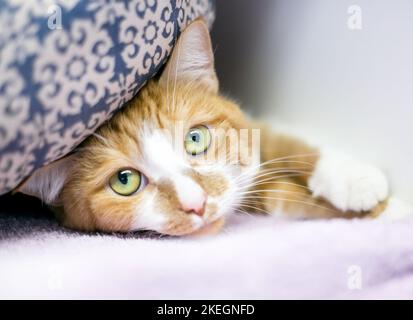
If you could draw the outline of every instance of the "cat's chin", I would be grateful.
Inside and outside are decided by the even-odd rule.
[[[225,223],[225,219],[226,218],[222,217],[210,223],[206,224],[200,228],[188,234],[187,237],[198,237],[205,236],[214,235],[220,232]]]

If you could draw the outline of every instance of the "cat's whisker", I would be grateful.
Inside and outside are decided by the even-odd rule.
[[[303,177],[303,175],[301,174],[284,174],[286,175],[272,176],[268,178],[249,183],[243,185],[239,185],[238,190],[242,191],[243,190],[247,190],[252,188],[262,182],[274,183],[276,182],[283,183],[286,181],[278,181],[279,179],[292,178],[299,177]]]
[[[257,181],[257,182],[249,184],[245,186],[243,186],[238,190],[250,189],[248,188],[255,187],[260,185],[271,184],[276,184],[289,185],[311,191],[311,189],[306,186],[296,183],[285,181],[272,181],[278,179],[280,179],[276,176],[274,177],[272,177]]]
[[[295,154],[281,157],[275,158],[273,159],[282,160],[295,158],[312,157],[318,157],[319,155],[319,153],[317,152],[312,152],[314,153],[309,153]]]
[[[262,207],[264,203],[261,201],[246,200],[241,202],[240,203],[239,205],[241,209],[242,208],[246,205],[250,205],[257,206],[262,209],[261,207]],[[264,208],[263,210],[265,210]]]
[[[285,160],[286,161],[282,160],[273,159],[273,160],[262,163],[259,164],[249,168],[245,174],[251,173],[249,172],[252,171],[259,169],[260,171],[265,170],[269,170],[267,169],[260,169],[266,166],[280,164],[288,163],[292,163],[299,164],[308,165],[312,168],[313,168],[313,164],[301,161]]]
[[[306,186],[301,184],[283,180],[279,181],[282,178],[287,178],[292,177],[290,176],[282,175],[278,175],[276,176],[271,176],[263,179],[255,180],[250,183],[245,184],[240,186],[240,190],[244,190],[245,189],[262,185],[278,184],[289,185],[301,188],[308,190],[311,190]],[[291,176],[293,177],[296,175]]]
[[[110,147],[110,143],[107,138],[106,138],[99,134],[95,132],[91,134],[93,135],[92,136],[96,137],[99,140],[107,147]]]
[[[249,178],[251,178],[251,176],[255,178],[260,175],[263,174],[265,174],[271,172],[283,171],[294,170],[299,170],[309,172],[312,170],[306,170],[302,168],[298,167],[283,167],[285,168],[279,167],[281,168],[271,168],[263,169],[256,173],[251,175],[252,174],[243,174],[239,175],[236,179],[241,180],[246,177]]]
[[[314,167],[314,164],[310,162],[303,161],[297,160],[281,160],[275,159],[275,161],[271,160],[271,161],[264,162],[259,164],[260,167],[281,163],[291,163],[307,165],[311,167]]]
[[[79,147],[76,147],[72,152],[76,153],[78,152],[82,152],[86,151],[86,152],[90,151],[93,152],[102,151],[102,146],[98,145],[94,144],[96,145],[91,145]],[[110,148],[109,146],[108,148]]]
[[[241,208],[238,208],[234,209],[235,212],[245,214],[248,216],[252,217],[252,215],[248,212],[244,210]]]
[[[225,227],[225,224],[224,227],[221,228],[221,231],[226,234],[228,235],[229,233],[228,228]]]
[[[242,192],[239,194],[244,195],[249,195],[259,193],[266,193],[264,192],[276,193],[293,194],[304,195],[304,196],[308,195],[307,193],[303,192],[292,191],[288,190],[284,190],[272,189],[268,190],[264,189],[257,189],[259,190],[254,190]],[[257,197],[259,196],[258,194]]]
[[[295,195],[307,197],[309,195],[305,192],[294,191],[288,190],[284,190],[272,189],[270,190],[264,190],[254,191],[256,190],[249,192],[249,191],[241,193],[240,194],[241,199],[257,199],[262,198],[264,199],[268,197],[273,197],[270,195],[261,195],[265,192],[271,192],[275,193],[291,195]]]
[[[313,156],[318,156],[318,153],[311,153],[309,154],[298,154],[289,156],[274,158],[250,167],[243,173],[239,176],[247,175],[264,166],[278,163],[294,161],[294,162],[308,165],[314,168],[314,164],[310,162],[297,160],[288,160],[290,159]]]
[[[170,107],[169,90],[169,80],[170,70],[168,69],[167,77],[166,90],[166,100],[167,110],[170,115],[171,113]]]
[[[328,207],[317,204],[316,204],[312,202],[296,199],[285,198],[275,197],[245,197],[244,196],[245,200],[252,199],[257,200],[255,199],[272,200],[283,201],[297,203],[303,204],[315,207],[332,212],[332,213],[336,214],[339,212],[338,211]]]
[[[262,212],[266,214],[271,215],[271,213],[270,212],[266,210],[250,204],[242,204],[242,207],[246,207],[251,208],[258,211]]]
[[[173,98],[172,104],[173,112],[176,108],[175,102],[176,94],[176,89],[178,74],[178,63],[176,63],[175,68],[175,75],[174,80],[173,93],[172,100]],[[180,61],[181,46],[179,44],[177,50],[178,50],[177,55],[177,61]]]
[[[275,162],[292,161],[299,161],[304,164],[308,164],[312,166],[313,164],[313,163],[305,161],[297,160],[289,160],[292,159],[305,157],[318,156],[317,152],[312,154],[299,154],[281,157],[270,159],[257,165],[258,167],[263,165],[270,164]]]
[[[299,170],[303,171],[306,169],[304,168],[298,167],[289,167],[281,168],[283,167],[279,168],[272,168],[262,169],[258,172],[258,176],[256,173],[254,176],[253,171],[251,171],[247,170],[247,171],[240,174],[236,179],[238,181],[242,181],[245,179],[251,179],[251,175],[252,176],[255,178],[259,177],[262,174],[270,172],[282,171],[286,171]],[[304,171],[309,173],[310,173],[314,170],[307,170],[309,171]]]
[[[266,176],[273,175],[279,173],[297,173],[305,175],[310,175],[311,173],[311,171],[307,171],[296,169],[290,168],[288,169],[272,169],[265,172],[261,174],[259,174],[253,177],[252,178],[255,179],[261,178]],[[238,177],[234,180],[239,183],[244,181],[248,179],[249,181],[251,178],[251,177],[242,177],[242,179],[239,177]]]
[[[265,177],[281,174],[295,174],[310,175],[312,171],[308,171],[292,168],[290,169],[274,169],[266,170],[259,174],[254,176],[246,176],[241,178],[239,177],[234,180],[238,183],[242,183],[246,181],[251,181],[251,179],[255,181],[259,181],[261,179]]]
[[[236,179],[238,180],[236,181],[242,181],[245,179],[251,179],[251,176],[256,179],[258,177],[259,177],[264,174],[271,174],[271,172],[278,173],[276,172],[280,172],[297,171],[298,170],[302,172],[311,173],[313,170],[308,169],[300,167],[281,167],[277,168],[273,168],[261,169],[258,173],[254,174],[251,174],[251,172],[243,173],[239,175]]]
[[[269,175],[267,174],[282,172],[282,173],[289,172],[295,172],[300,171],[298,172],[303,172],[308,173],[313,171],[311,170],[309,170],[303,169],[299,167],[287,167],[285,168],[270,168],[261,170],[255,177],[257,178],[263,175]]]

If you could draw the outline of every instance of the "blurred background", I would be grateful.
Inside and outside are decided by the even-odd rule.
[[[413,171],[410,166],[413,161],[413,22],[413,1],[405,0],[332,0],[217,0],[216,5],[216,19],[212,32],[216,58],[216,66],[223,92],[238,101],[247,112],[257,117],[264,118],[276,128],[305,138],[310,142],[339,149],[379,166],[388,174],[393,192],[405,200],[413,199]]]

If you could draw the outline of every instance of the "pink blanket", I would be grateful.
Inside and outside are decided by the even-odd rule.
[[[269,217],[238,216],[231,219],[226,228],[220,235],[198,239],[161,238],[136,235],[121,237],[113,235],[85,235],[68,232],[56,227],[53,222],[47,222],[29,236],[4,238],[0,243],[0,298],[70,298],[217,299],[332,298],[374,299],[379,298],[413,298],[413,219],[391,223],[387,222],[359,220],[303,221],[288,222]]]

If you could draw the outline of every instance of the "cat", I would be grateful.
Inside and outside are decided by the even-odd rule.
[[[83,231],[126,232],[140,230],[149,230],[164,234],[179,236],[204,232],[218,232],[227,217],[231,212],[273,214],[297,218],[376,217],[386,208],[389,191],[387,179],[380,170],[342,155],[310,146],[298,139],[275,133],[264,125],[255,123],[244,114],[236,103],[220,94],[208,28],[202,20],[196,20],[182,32],[161,75],[149,81],[136,97],[69,155],[36,171],[16,191],[38,197],[51,206],[58,208],[57,216],[65,226]],[[247,131],[246,137],[236,136],[239,140],[237,148],[230,148],[231,136],[219,133],[231,131],[236,132]],[[252,139],[259,129],[259,141]]]

